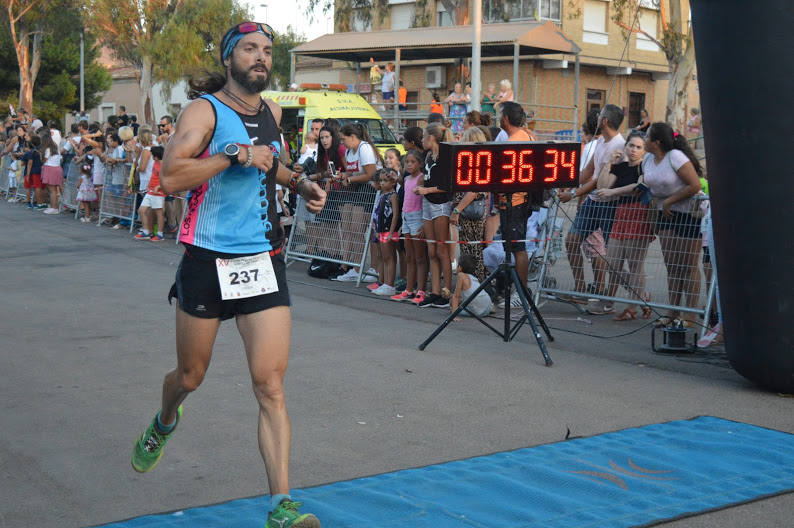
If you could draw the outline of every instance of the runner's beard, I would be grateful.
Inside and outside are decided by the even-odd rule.
[[[230,68],[231,77],[244,89],[251,94],[257,94],[268,87],[270,78],[270,71],[263,65],[257,65],[247,70],[237,68],[233,59]],[[255,72],[253,70],[258,67],[265,69],[265,73]],[[249,77],[250,72],[254,74],[253,79]]]

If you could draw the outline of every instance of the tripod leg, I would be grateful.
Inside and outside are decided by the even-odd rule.
[[[458,308],[449,315],[424,342],[420,344],[418,348],[420,351],[425,349],[427,345],[435,339],[454,319],[456,317],[473,301],[480,292],[484,290],[486,286],[492,282],[501,269],[497,268],[498,269],[491,273],[469,297],[462,301]]]
[[[525,316],[530,325],[542,354],[546,366],[549,367],[553,365],[553,361],[551,359],[542,336],[535,321],[530,310],[530,306],[531,302],[528,298],[525,292],[526,288],[522,286],[519,278],[515,269],[511,267],[511,280],[515,283],[519,297],[521,301]]]
[[[505,342],[508,342],[510,333],[511,325],[510,313],[511,311],[511,270],[513,270],[512,265],[506,262],[504,265],[505,298],[504,317],[504,329],[503,338]]]
[[[524,293],[529,303],[529,305],[536,319],[541,326],[549,341],[554,341],[554,337],[551,335],[550,330],[540,312],[535,302],[532,294],[528,287],[522,284]]]

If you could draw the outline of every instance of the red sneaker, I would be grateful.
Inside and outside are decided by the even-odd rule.
[[[400,302],[405,301],[410,301],[414,298],[414,294],[412,291],[404,290],[404,291],[390,297],[391,300]]]
[[[425,298],[425,292],[421,290],[418,290],[411,301],[413,303],[418,306]]]

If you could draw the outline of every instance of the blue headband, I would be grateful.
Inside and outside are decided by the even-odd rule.
[[[233,50],[242,38],[246,35],[254,33],[259,33],[265,36],[270,40],[270,38],[260,27],[256,31],[248,33],[239,33],[239,32],[228,38],[223,50],[222,56],[222,60],[226,60],[231,54]]]

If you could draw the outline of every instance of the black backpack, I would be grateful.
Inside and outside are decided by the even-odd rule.
[[[308,275],[315,278],[328,279],[338,273],[339,269],[339,265],[335,263],[314,258],[310,263],[307,270]]]

